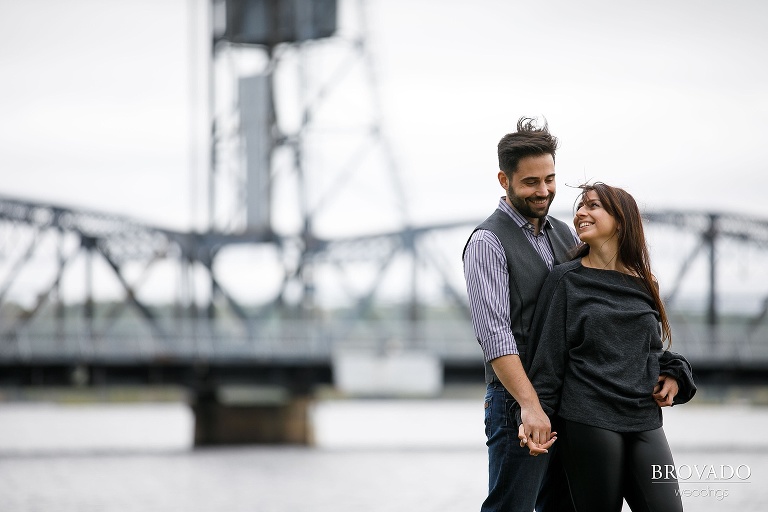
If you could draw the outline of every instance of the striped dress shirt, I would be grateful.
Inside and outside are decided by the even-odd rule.
[[[470,237],[464,256],[464,272],[473,326],[477,338],[482,348],[486,363],[501,356],[519,353],[511,328],[510,316],[509,275],[505,252],[497,236],[492,232],[485,230],[477,230]],[[507,213],[522,230],[526,237],[550,270],[554,267],[554,253],[547,233],[550,222],[546,219],[538,235],[535,234],[534,226],[502,197],[498,208]],[[574,232],[574,243],[579,242]]]

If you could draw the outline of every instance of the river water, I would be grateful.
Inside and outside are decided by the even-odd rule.
[[[486,459],[482,421],[482,397],[476,399],[406,400],[325,400],[317,403],[312,412],[316,443],[313,447],[258,446],[192,449],[192,414],[183,403],[60,405],[54,404],[0,403],[0,511],[189,512],[341,512],[416,511],[455,512],[479,509],[486,488]],[[665,410],[665,426],[680,477],[686,511],[765,511],[768,507],[768,408],[743,405],[688,405]]]

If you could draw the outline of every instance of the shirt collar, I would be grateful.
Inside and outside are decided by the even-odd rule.
[[[510,216],[518,226],[533,232],[534,231],[534,227],[527,218],[522,215],[518,210],[506,202],[506,196],[501,196],[499,204],[499,208]],[[542,229],[548,229],[552,226],[548,217],[545,217],[542,225]]]

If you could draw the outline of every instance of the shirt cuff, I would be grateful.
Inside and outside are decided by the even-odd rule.
[[[483,341],[481,345],[485,358],[485,362],[488,362],[499,357],[507,355],[520,355],[514,338],[514,336],[510,333],[494,336]]]

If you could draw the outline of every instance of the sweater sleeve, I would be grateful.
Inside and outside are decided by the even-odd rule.
[[[561,391],[568,359],[569,343],[567,338],[568,306],[565,282],[562,278],[564,274],[559,272],[552,272],[545,282],[541,292],[534,316],[531,333],[531,342],[535,343],[535,351],[529,372],[529,378],[538,396],[544,411],[550,416],[556,413],[559,407]]]
[[[690,363],[681,355],[666,349],[659,358],[660,370],[661,375],[668,375],[676,379],[679,389],[678,393],[675,397],[674,402],[675,405],[685,403],[691,400],[696,392],[697,388],[694,382]]]

